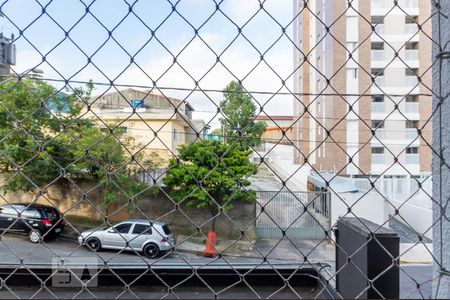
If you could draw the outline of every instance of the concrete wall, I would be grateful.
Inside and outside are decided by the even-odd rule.
[[[450,276],[443,275],[440,271],[450,270],[450,223],[448,217],[450,214],[450,207],[448,203],[450,195],[450,170],[449,166],[450,158],[450,100],[448,96],[450,93],[450,59],[442,57],[441,63],[437,61],[433,66],[433,111],[437,111],[433,116],[433,158],[432,162],[433,180],[433,196],[434,200],[433,211],[433,219],[434,223],[433,234],[433,252],[434,256],[438,261],[434,263],[434,271],[433,278],[437,278],[433,282],[433,295],[437,298],[450,298]],[[441,51],[448,51],[448,41],[450,41],[450,21],[446,16],[450,15],[450,1],[439,1],[439,12],[437,6],[433,6],[433,16],[432,20],[433,24],[433,57],[437,57]]]
[[[432,210],[417,205],[411,204],[409,200],[407,201],[389,200],[395,207],[399,208],[399,215],[402,217],[397,217],[398,220],[403,223],[408,223],[405,225],[409,226],[417,232],[424,235],[428,238],[433,239],[432,230],[433,219],[432,214]],[[394,215],[394,208],[390,205],[389,209],[390,215]]]
[[[170,225],[175,234],[191,235],[197,232],[197,226],[206,235],[211,226],[211,222],[206,222],[212,218],[208,210],[192,208],[182,204],[176,209],[175,203],[168,199],[163,193],[138,200],[137,204],[138,210],[130,211],[124,203],[116,203],[107,209],[100,206],[101,192],[94,182],[77,180],[76,183],[62,182],[53,185],[48,188],[44,196],[37,197],[35,193],[6,193],[4,199],[0,198],[0,206],[7,203],[20,203],[34,201],[40,203],[57,207],[67,216],[75,216],[95,220],[102,220],[106,217],[113,222],[118,222],[130,218],[148,218],[154,220],[158,219],[164,221]],[[256,203],[250,203],[236,202],[234,208],[227,212],[228,216],[222,214],[217,217],[216,230],[219,238],[240,238],[241,230],[245,231],[245,237],[253,241],[256,236],[255,229]]]
[[[366,219],[380,225],[385,223],[388,218],[388,212],[387,205],[382,196],[375,192],[370,192],[366,194],[365,192],[351,193],[341,193],[337,194],[333,192],[331,194],[331,225],[334,225],[340,217],[357,217]],[[351,213],[348,213],[348,207],[351,207]]]

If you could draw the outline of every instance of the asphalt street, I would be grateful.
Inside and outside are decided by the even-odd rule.
[[[74,241],[57,239],[38,244],[30,243],[26,236],[7,234],[3,234],[0,243],[0,265],[11,265],[20,264],[21,259],[24,264],[34,265],[43,264],[51,264],[53,258],[74,257],[84,257],[97,258],[102,264],[104,260],[110,264],[131,264],[164,263],[207,263],[212,261],[216,261],[240,263],[262,263],[265,256],[268,261],[275,263],[304,263],[304,256],[307,256],[309,262],[314,263],[319,262],[332,263],[334,259],[334,248],[331,243],[317,241],[269,240],[261,240],[256,242],[256,246],[252,252],[247,252],[244,256],[228,255],[224,254],[223,259],[202,257],[193,253],[181,252],[170,253],[159,259],[148,259],[137,253],[126,251],[119,252],[112,250],[105,250],[95,253],[88,250],[84,247],[80,246]]]
[[[110,266],[129,268],[146,268],[149,264],[153,266],[163,265],[182,266],[197,266],[220,265],[224,268],[234,267],[247,264],[255,265],[264,264],[263,256],[267,256],[268,264],[287,265],[296,264],[300,266],[303,262],[303,255],[308,253],[308,260],[327,262],[334,267],[332,246],[323,242],[320,247],[313,247],[318,243],[311,240],[310,244],[303,242],[296,245],[291,241],[258,241],[256,250],[246,256],[225,256],[221,258],[208,258],[189,253],[171,253],[160,259],[152,260],[130,252],[121,252],[104,250],[97,253],[91,252],[72,241],[60,240],[55,240],[40,244],[33,244],[28,241],[27,237],[18,235],[3,235],[0,244],[0,266],[15,266],[20,265],[32,267],[43,265],[47,266],[53,263],[55,258],[73,257],[86,258],[95,258],[102,265],[105,261]],[[429,298],[431,295],[432,269],[431,265],[413,265],[403,264],[400,272],[401,286],[401,298]],[[161,294],[161,290],[151,291],[140,290],[142,296],[147,295],[152,297]],[[8,298],[12,295],[7,290],[1,288],[0,297]],[[29,295],[33,291],[25,289],[19,290],[24,295]],[[244,299],[249,291],[241,291],[239,295]],[[197,295],[200,299],[211,291],[206,291]],[[109,291],[100,290],[106,298]],[[195,293],[191,297],[198,297]]]

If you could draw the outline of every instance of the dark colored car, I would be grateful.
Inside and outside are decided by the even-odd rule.
[[[40,241],[42,237],[46,238],[55,237],[63,232],[65,223],[64,219],[60,211],[53,207],[34,203],[32,204],[9,204],[0,206],[0,231],[4,231],[11,233],[26,234],[31,242],[36,243]]]

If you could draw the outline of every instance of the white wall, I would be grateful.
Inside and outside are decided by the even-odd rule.
[[[403,201],[393,200],[389,200],[395,207],[399,209],[399,215],[402,217],[396,216],[398,220],[408,226],[410,226],[417,232],[424,235],[432,240],[432,229],[431,229],[433,221],[432,210],[416,205],[409,203],[409,201],[405,203]],[[394,208],[391,206],[389,210],[391,215],[395,214],[394,213]]]
[[[378,193],[370,192],[366,194],[362,192],[356,193],[338,193],[340,194],[332,193],[331,196],[331,224],[334,225],[340,217],[354,217],[363,218],[380,225],[386,221],[388,217],[388,212],[385,201]],[[348,206],[352,206],[352,213],[348,213]]]

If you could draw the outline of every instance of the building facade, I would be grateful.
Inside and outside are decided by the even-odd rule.
[[[5,37],[1,31],[0,34],[0,76],[7,76],[11,75],[10,72],[10,68],[11,66],[16,64],[16,47],[13,43],[15,39],[13,34],[10,38]]]
[[[417,175],[431,171],[431,138],[431,24],[431,1],[399,0],[396,7],[393,0],[356,0],[351,2],[351,8],[346,0],[312,0],[307,2],[296,0],[294,4],[295,21],[294,30],[295,90],[296,94],[294,104],[295,123],[294,130],[296,145],[301,151],[295,154],[295,161],[303,164],[306,160],[317,170],[356,176],[364,174],[396,176]]]
[[[290,144],[293,139],[293,134],[294,130],[292,125],[294,117],[292,116],[274,116],[260,115],[255,118],[255,121],[261,121],[265,122],[266,126],[265,132],[263,134],[261,138],[263,142],[272,143],[278,143],[278,142]]]
[[[129,88],[125,90],[116,91],[93,97],[91,100],[91,110],[85,114],[85,117],[93,119],[94,121],[98,120],[98,125],[108,130],[107,127],[112,128],[125,137],[131,137],[134,141],[136,148],[149,152],[157,153],[160,157],[166,161],[178,153],[177,150],[180,145],[193,142],[197,137],[197,131],[200,135],[205,130],[203,121],[192,120],[192,115],[193,109],[191,105],[184,101],[159,95],[136,89]],[[132,113],[134,108],[136,113]]]

